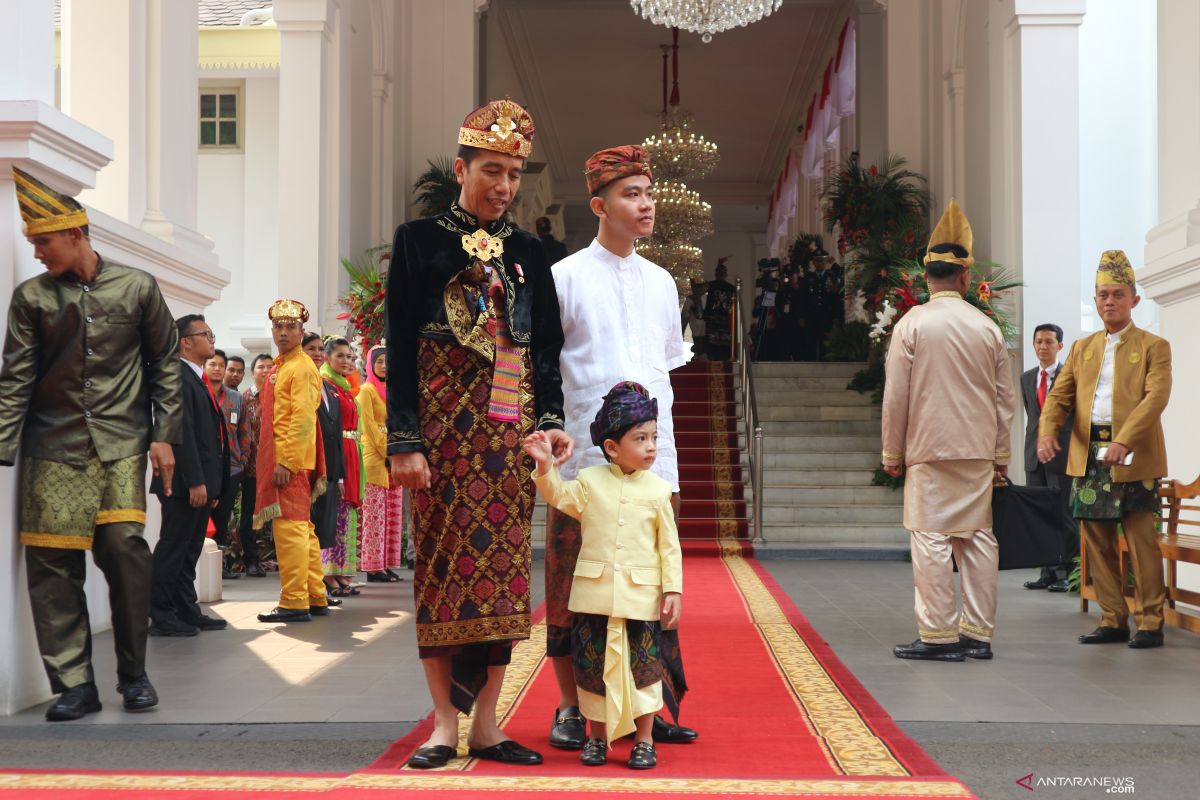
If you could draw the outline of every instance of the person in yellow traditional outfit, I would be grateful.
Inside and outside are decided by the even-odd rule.
[[[591,735],[584,743],[581,762],[589,767],[605,764],[609,743],[637,731],[628,765],[635,769],[650,769],[658,764],[652,732],[656,714],[663,708],[664,664],[659,641],[663,626],[674,628],[681,614],[682,556],[672,505],[672,485],[649,471],[656,458],[658,404],[640,384],[626,381],[611,388],[590,427],[592,443],[602,448],[608,464],[584,468],[573,481],[562,481],[548,437],[540,431],[526,438],[523,448],[538,463],[533,479],[551,506],[581,521],[582,539],[567,606],[574,616],[571,634],[571,653],[581,710],[591,725]]]
[[[53,691],[61,695],[45,712],[48,720],[72,720],[102,709],[91,663],[91,634],[84,586],[87,549],[107,579],[117,657],[118,690],[128,711],[155,706],[159,699],[145,672],[153,557],[144,538],[147,455],[170,495],[175,463],[172,445],[182,443],[182,409],[178,331],[154,278],[144,271],[103,260],[91,246],[87,213],[73,198],[62,195],[28,173],[12,169],[25,234],[47,272],[18,285],[11,298],[0,380],[0,464],[11,467],[21,455],[19,526],[38,647]]]
[[[387,354],[384,346],[370,348],[366,362],[366,379],[359,392],[358,401],[362,416],[363,446],[363,459],[366,475],[360,532],[359,565],[371,582],[397,582],[402,579],[393,570],[405,567],[405,544],[403,534],[403,489],[390,479],[387,451],[387,417],[386,400]]]
[[[991,658],[997,599],[999,547],[992,529],[991,494],[994,481],[1005,479],[1010,458],[1010,429],[1016,406],[1008,350],[999,326],[963,299],[970,287],[973,236],[969,222],[953,198],[932,234],[924,261],[930,301],[909,311],[894,327],[887,357],[882,423],[884,471],[898,478],[907,466],[904,489],[904,525],[910,532],[919,638],[911,644],[895,646],[894,655],[899,658],[954,661]],[[953,577],[954,561],[961,575],[963,610],[960,618]]]
[[[320,544],[311,521],[311,501],[326,490],[322,441],[317,426],[317,410],[321,400],[321,377],[313,361],[302,349],[303,324],[310,317],[307,310],[299,301],[284,299],[273,304],[268,311],[278,355],[262,389],[262,418],[257,466],[258,482],[254,526],[257,530],[271,520],[281,581],[281,592],[278,607],[257,617],[261,622],[298,622],[329,614],[328,606],[342,603],[326,597]]]
[[[1170,397],[1172,381],[1170,344],[1165,340],[1133,325],[1132,310],[1140,301],[1132,267],[1123,251],[1110,249],[1102,254],[1096,276],[1095,305],[1105,329],[1075,342],[1043,409],[1039,426],[1038,459],[1045,464],[1062,449],[1056,438],[1070,411],[1075,410],[1066,472],[1074,477],[1071,500],[1073,515],[1080,520],[1086,555],[1102,614],[1099,628],[1078,638],[1083,645],[1125,642],[1134,649],[1162,646],[1163,607],[1166,599],[1162,561],[1155,528],[1155,512],[1159,509],[1158,480],[1167,474],[1166,449],[1161,417]],[[1118,524],[1122,527],[1133,567],[1136,633],[1131,639],[1118,546]]]

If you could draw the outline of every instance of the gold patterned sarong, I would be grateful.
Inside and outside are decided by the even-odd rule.
[[[91,549],[95,526],[121,522],[145,523],[147,455],[140,454],[110,462],[101,462],[94,449],[90,449],[83,466],[27,457],[23,459],[21,468],[19,529],[21,543],[28,546],[83,550]]]

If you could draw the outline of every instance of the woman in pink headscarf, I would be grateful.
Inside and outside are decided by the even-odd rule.
[[[401,577],[391,570],[404,568],[403,513],[402,488],[391,486],[387,455],[386,398],[386,348],[376,347],[369,351],[366,367],[366,381],[357,395],[362,417],[362,439],[363,461],[366,477],[359,545],[360,568],[368,573],[368,581],[395,582]]]

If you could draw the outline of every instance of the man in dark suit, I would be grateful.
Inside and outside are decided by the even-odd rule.
[[[338,501],[344,491],[345,467],[342,434],[343,429],[340,404],[335,390],[328,380],[323,379],[321,383],[321,402],[316,411],[323,444],[328,489],[312,505],[311,518],[320,546],[324,550],[334,546],[336,535],[338,508]],[[302,338],[302,348],[310,357],[319,370],[324,366],[326,356],[320,334],[309,332]]]
[[[552,265],[567,256],[567,250],[564,244],[553,236],[551,219],[544,217],[539,217],[535,223],[537,235],[543,246],[548,263]]]
[[[160,537],[153,554],[153,578],[150,634],[156,636],[195,636],[199,630],[225,629],[227,621],[203,614],[197,602],[195,587],[196,567],[202,551],[211,508],[215,507],[230,477],[230,455],[223,416],[203,376],[203,365],[214,353],[214,335],[202,315],[187,315],[176,320],[180,341],[183,420],[182,444],[174,446],[176,466],[169,496],[160,477],[155,477],[150,488],[162,503],[162,523]]]
[[[1027,485],[1058,488],[1062,496],[1064,514],[1068,516],[1072,480],[1065,474],[1072,416],[1059,432],[1059,441],[1062,449],[1057,456],[1045,464],[1039,463],[1037,455],[1038,427],[1042,408],[1061,368],[1058,357],[1063,347],[1063,330],[1057,325],[1048,323],[1039,325],[1034,329],[1033,346],[1039,362],[1038,366],[1023,373],[1021,385],[1027,422],[1024,450]],[[1072,526],[1073,535],[1064,548],[1064,562],[1055,567],[1043,567],[1039,579],[1023,583],[1026,589],[1048,589],[1052,592],[1066,592],[1068,587],[1067,576],[1073,568],[1073,559],[1079,552],[1078,528]]]

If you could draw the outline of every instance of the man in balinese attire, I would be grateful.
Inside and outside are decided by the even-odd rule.
[[[714,280],[708,282],[704,315],[707,351],[709,360],[728,361],[732,358],[733,339],[732,335],[733,315],[733,307],[737,297],[737,288],[727,280],[728,269],[725,263],[728,259],[727,255],[718,259]]]
[[[320,546],[311,518],[311,503],[327,489],[322,438],[318,430],[317,409],[321,402],[322,380],[313,360],[302,350],[303,326],[310,314],[298,300],[277,300],[268,311],[273,338],[279,353],[261,391],[261,425],[257,461],[257,498],[254,522],[256,530],[271,521],[281,582],[280,602],[274,610],[257,616],[261,622],[309,622],[313,616],[329,615],[329,605],[340,605],[340,601],[327,599]]]
[[[678,292],[670,273],[635,253],[635,241],[654,233],[653,177],[643,148],[627,145],[598,151],[586,163],[585,172],[592,210],[599,220],[598,235],[588,247],[567,257],[552,268],[564,335],[560,364],[568,433],[574,441],[590,442],[590,428],[609,388],[625,380],[641,383],[658,403],[657,457],[651,470],[671,485],[673,507],[679,508],[678,461],[671,414],[673,395],[669,371],[688,362],[678,321]],[[581,521],[553,508],[548,509],[546,558],[547,653],[553,665],[561,696],[550,733],[550,744],[561,749],[581,749],[586,739],[571,658],[570,640],[574,614],[567,608],[581,542]],[[667,671],[663,698],[677,720],[680,701],[686,688],[677,630],[663,630],[662,650]],[[564,480],[573,480],[582,469],[607,463],[599,445],[580,450],[562,466]],[[697,733],[655,718],[654,737],[659,742],[691,742]]]
[[[1073,516],[1080,519],[1088,566],[1102,611],[1100,627],[1078,638],[1084,644],[1127,642],[1134,649],[1162,646],[1163,606],[1166,599],[1161,556],[1155,526],[1155,512],[1159,509],[1158,480],[1168,473],[1161,417],[1169,399],[1172,381],[1170,343],[1133,325],[1132,310],[1139,302],[1133,269],[1122,250],[1103,252],[1096,277],[1095,304],[1105,329],[1075,342],[1043,407],[1039,428],[1038,457],[1045,464],[1060,450],[1056,436],[1071,411],[1075,411],[1066,473],[1074,477],[1071,500]],[[1120,566],[1117,525],[1121,525],[1133,567],[1136,634],[1130,639],[1124,591],[1127,579]]]
[[[930,300],[909,312],[895,325],[887,357],[883,417],[883,467],[888,474],[899,478],[907,466],[904,489],[904,525],[910,532],[919,640],[893,648],[898,658],[955,661],[990,658],[996,610],[999,547],[992,529],[991,496],[993,483],[1006,477],[1010,454],[1010,428],[1015,408],[1008,350],[998,326],[963,299],[970,287],[973,237],[969,222],[953,198],[933,233],[924,260]],[[953,561],[961,574],[963,611],[960,618],[953,577]]]
[[[0,377],[0,465],[11,466],[22,455],[18,518],[38,647],[53,691],[61,695],[45,712],[48,720],[72,720],[102,709],[91,664],[91,634],[84,586],[87,549],[108,582],[120,691],[125,709],[140,710],[157,705],[158,698],[144,670],[153,564],[144,536],[147,450],[156,475],[170,487],[175,467],[172,445],[181,442],[181,400],[178,331],[154,278],[145,272],[101,259],[90,244],[87,213],[77,202],[15,167],[13,173],[26,236],[47,272],[20,284],[12,294]]]
[[[553,280],[540,240],[511,226],[504,218],[518,187],[536,128],[530,115],[515,102],[496,100],[470,113],[460,129],[454,169],[462,191],[448,213],[400,225],[395,234],[387,287],[387,419],[390,472],[396,484],[412,490],[414,505],[416,627],[419,649],[435,709],[433,733],[408,761],[415,768],[441,767],[457,755],[459,710],[474,715],[467,741],[470,756],[517,764],[540,764],[541,755],[510,740],[497,725],[496,704],[514,642],[530,637],[530,530],[534,499],[530,462],[522,451],[522,439],[536,429],[547,431],[559,461],[571,456],[572,442],[564,431],[559,355],[563,337]]]

